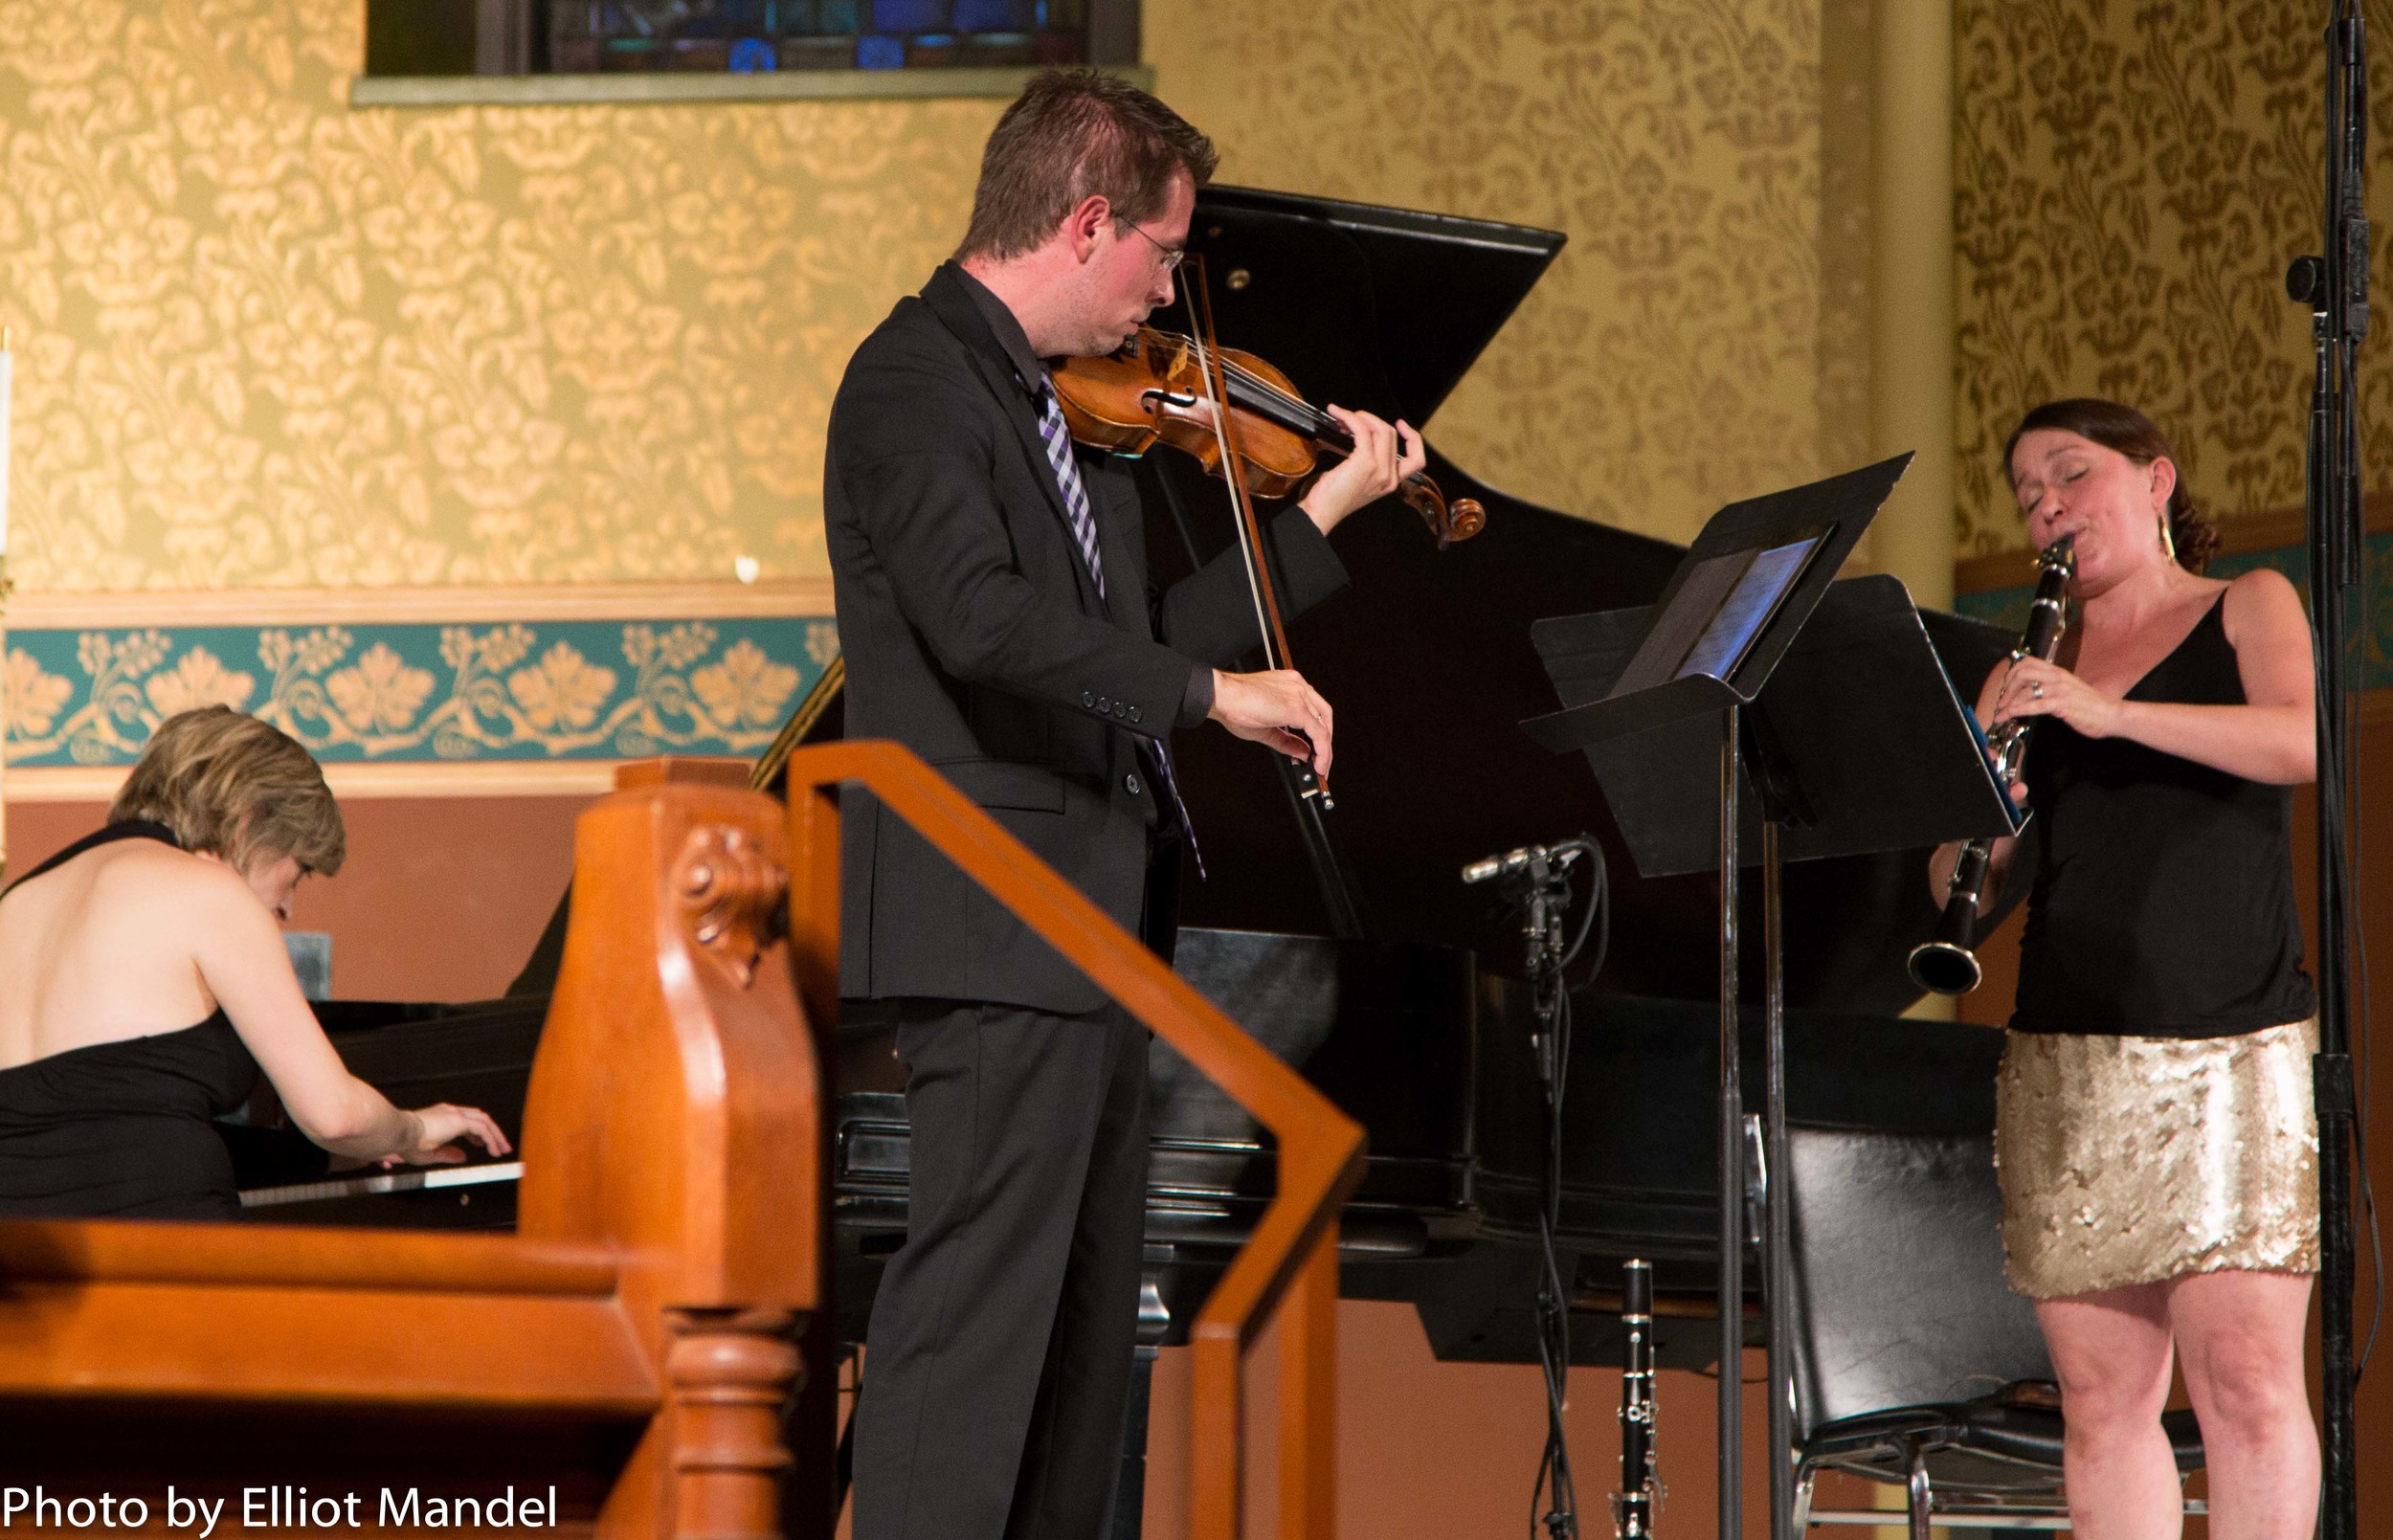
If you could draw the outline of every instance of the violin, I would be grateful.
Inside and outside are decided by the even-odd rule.
[[[1354,450],[1353,438],[1334,418],[1308,403],[1287,376],[1253,353],[1219,347],[1209,360],[1202,344],[1184,335],[1143,326],[1122,349],[1107,357],[1067,359],[1053,369],[1054,384],[1068,430],[1076,441],[1128,456],[1141,456],[1158,442],[1195,456],[1211,475],[1221,476],[1225,444],[1235,444],[1242,489],[1256,497],[1285,498],[1310,475],[1323,452],[1343,458]],[[1414,472],[1397,492],[1423,519],[1441,549],[1481,532],[1486,518],[1483,506],[1471,498],[1448,502],[1429,476]],[[1219,432],[1207,385],[1209,361],[1224,384],[1234,431]]]

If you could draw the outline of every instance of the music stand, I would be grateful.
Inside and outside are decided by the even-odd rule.
[[[1994,775],[1973,716],[1953,686],[1902,584],[1887,576],[1835,582],[1835,572],[1909,461],[1907,456],[1807,486],[1729,506],[1709,523],[1655,607],[1538,621],[1532,635],[1566,709],[1523,723],[1531,737],[1554,751],[1585,750],[1641,874],[1651,877],[1717,869],[1721,876],[1721,1071],[1719,1090],[1720,1535],[1741,1535],[1741,1490],[1744,1111],[1738,1035],[1740,873],[1757,843],[1764,909],[1766,1225],[1761,1239],[1770,1380],[1772,1535],[1786,1540],[1792,1525],[1791,1310],[1783,1085],[1783,1004],[1778,877],[1781,861],[1905,849],[2015,831],[2014,809]]]

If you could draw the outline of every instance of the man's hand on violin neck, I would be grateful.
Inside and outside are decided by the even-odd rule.
[[[1324,410],[1352,435],[1355,448],[1349,457],[1325,471],[1302,499],[1301,504],[1325,536],[1351,513],[1395,491],[1408,477],[1420,473],[1425,465],[1425,451],[1419,433],[1401,422],[1392,425],[1371,413],[1329,406]]]
[[[1215,670],[1215,700],[1209,715],[1236,736],[1264,744],[1294,759],[1310,762],[1317,775],[1327,778],[1332,756],[1333,713],[1328,703],[1293,669],[1240,674]]]

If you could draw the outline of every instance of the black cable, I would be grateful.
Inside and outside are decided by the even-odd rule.
[[[1540,1281],[1537,1306],[1539,1356],[1548,1412],[1547,1435],[1532,1490],[1531,1535],[1534,1538],[1542,1528],[1549,1540],[1575,1540],[1578,1533],[1577,1498],[1564,1424],[1570,1361],[1569,1301],[1555,1247],[1561,1194],[1562,1113],[1567,1078],[1571,1010],[1568,991],[1561,987],[1561,969],[1554,967],[1550,987],[1541,979],[1537,989],[1552,988],[1552,994],[1537,1000],[1540,1029],[1546,1039],[1538,1059],[1547,1100],[1548,1121],[1543,1199],[1539,1208]],[[1540,1517],[1538,1509],[1551,1486],[1552,1502]]]
[[[2364,789],[2359,740],[2356,727],[2358,682],[2345,674],[2343,698],[2337,702],[2337,742],[2347,762],[2336,767],[2341,781],[2335,796],[2337,876],[2357,974],[2357,1012],[2348,990],[2344,1003],[2350,1030],[2344,1046],[2355,1061],[2352,1148],[2359,1210],[2371,1257],[2372,1313],[2369,1328],[2354,1366],[2353,1386],[2356,1391],[2371,1359],[2383,1322],[2385,1295],[2382,1240],[2368,1164],[2369,980],[2365,927],[2351,904],[2361,889]],[[2366,330],[2364,293],[2368,259],[2364,248],[2355,255],[2361,299],[2358,324],[2338,338],[2344,398],[2342,463],[2357,483],[2361,461],[2358,408],[2358,346]],[[2350,182],[2346,190],[2358,202],[2364,188],[2369,90],[2364,66],[2349,72],[2348,136],[2342,150]],[[2358,636],[2367,636],[2369,554],[2364,518],[2358,521],[2354,608]],[[2337,18],[2360,25],[2360,8],[2352,0],[2337,0]],[[2350,829],[2340,826],[2348,798]],[[2358,485],[2344,489],[2359,502]],[[2321,787],[2322,816],[2328,804]],[[2330,222],[2340,212],[2330,209]]]
[[[1579,930],[1557,968],[1557,973],[1566,973],[1583,948],[1594,926],[1601,924],[1594,964],[1576,985],[1566,985],[1566,990],[1588,988],[1600,972],[1608,956],[1609,934],[1608,870],[1601,845],[1592,838],[1582,837],[1581,845],[1588,859],[1591,881],[1588,912],[1582,919]]]
[[[2357,1086],[2353,1139],[2359,1202],[2371,1258],[2372,1319],[2354,1369],[2355,1388],[2364,1376],[2383,1323],[2385,1297],[2381,1231],[2368,1165],[2369,1079],[2371,1069],[2369,972],[2365,926],[2355,916],[2351,925],[2357,973],[2356,1020],[2353,1044]],[[2343,781],[2337,792],[2349,789],[2350,830],[2347,839],[2338,839],[2336,848],[2344,867],[2337,882],[2347,894],[2364,893],[2364,792],[2360,734],[2353,729],[2357,685],[2353,684],[2340,707],[2344,714],[2337,740],[2345,745],[2346,763],[2337,768]],[[2368,634],[2368,556],[2363,530],[2361,555],[2363,581],[2356,588],[2354,632],[2364,638]],[[2338,795],[2336,800],[2338,816],[2345,799]]]
[[[1530,1530],[1533,1540],[1576,1540],[1579,1533],[1577,1502],[1564,1422],[1571,1354],[1568,1291],[1554,1239],[1560,1228],[1565,1110],[1573,1021],[1569,970],[1594,934],[1599,937],[1593,979],[1609,949],[1608,874],[1600,847],[1583,836],[1551,848],[1531,870],[1521,899],[1532,928],[1529,967],[1532,1010],[1538,1023],[1537,1066],[1547,1104],[1546,1150],[1539,1211],[1540,1277],[1536,1308],[1538,1351],[1548,1417],[1547,1434],[1533,1484]],[[1573,852],[1588,857],[1591,885],[1586,909],[1568,947],[1559,946],[1560,915],[1544,905],[1570,904],[1571,885],[1566,863]]]
[[[2368,1165],[2368,1094],[2370,1057],[2369,973],[2365,926],[2356,922],[2352,927],[2358,979],[2355,1045],[2357,1092],[2352,1129],[2358,1195],[2371,1258],[2372,1309],[2371,1322],[2354,1369],[2355,1389],[2364,1376],[2383,1323],[2385,1297],[2382,1238]],[[2348,864],[2340,884],[2352,892],[2359,891],[2363,857],[2359,847],[2363,835],[2364,791],[2355,790],[2349,852],[2338,846],[2338,857]],[[2347,784],[2359,789],[2358,733],[2350,739],[2351,765]]]
[[[1547,1112],[1538,1206],[1539,1276],[1534,1306],[1535,1334],[1547,1412],[1547,1430],[1532,1486],[1530,1529],[1532,1540],[1577,1540],[1577,1501],[1565,1427],[1568,1373],[1571,1364],[1570,1292],[1555,1241],[1561,1226],[1565,1109],[1572,1042],[1573,1014],[1569,971],[1594,937],[1595,962],[1580,988],[1600,972],[1610,946],[1608,874],[1601,847],[1584,834],[1548,847],[1532,845],[1468,864],[1462,873],[1465,883],[1500,880],[1508,916],[1517,916],[1525,945],[1525,974],[1534,1027],[1531,1044]],[[1570,865],[1582,855],[1588,859],[1590,889],[1586,907],[1567,946],[1562,935],[1573,895]]]
[[[2333,740],[2341,751],[2337,758],[2317,766],[2315,799],[2323,847],[2334,854],[2328,880],[2355,958],[2357,980],[2347,980],[2344,1002],[2348,1019],[2357,1018],[2347,1048],[2354,1060],[2357,1087],[2351,1124],[2351,1152],[2355,1172],[2355,1194],[2371,1256],[2372,1317],[2366,1338],[2354,1365],[2353,1382],[2356,1390],[2371,1358],[2382,1326],[2385,1297],[2381,1236],[2367,1163],[2368,977],[2365,930],[2353,905],[2361,862],[2356,845],[2364,824],[2358,797],[2352,798],[2350,827],[2345,826],[2346,788],[2359,787],[2359,746],[2354,728],[2353,702],[2358,685],[2347,682],[2343,690],[2323,705],[2333,716]],[[2365,582],[2359,587],[2356,608],[2357,634],[2365,636]],[[2319,627],[2313,644],[2317,653],[2341,641],[2328,638]],[[2321,936],[2322,948],[2334,945],[2333,939]]]

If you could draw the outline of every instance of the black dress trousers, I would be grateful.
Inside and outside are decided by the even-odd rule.
[[[1097,1540],[1107,1530],[1134,1351],[1147,1159],[1147,1030],[1116,1007],[1067,1016],[995,1004],[904,1001],[897,1046],[910,1072],[906,1095],[912,1132],[907,1240],[885,1268],[872,1310],[855,1456],[855,1540]]]

